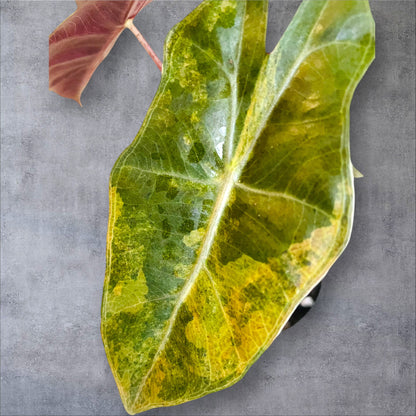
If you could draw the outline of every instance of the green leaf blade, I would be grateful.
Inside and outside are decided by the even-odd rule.
[[[102,313],[102,334],[108,358],[127,411],[134,413],[156,407],[178,404],[226,387],[238,381],[278,334],[300,301],[323,277],[347,244],[352,224],[353,189],[351,164],[349,159],[348,112],[353,89],[373,58],[374,26],[367,2],[308,1],[304,2],[276,49],[267,57],[264,47],[268,2],[258,1],[205,2],[172,30],[166,42],[164,68],[161,85],[137,138],[116,163],[111,176],[110,209],[106,274]]]

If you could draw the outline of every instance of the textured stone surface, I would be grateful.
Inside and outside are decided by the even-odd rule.
[[[2,229],[1,286],[1,410],[3,415],[125,415],[117,389],[106,360],[99,331],[101,295],[105,265],[105,244],[108,209],[108,177],[116,158],[135,136],[156,90],[161,75],[130,33],[123,33],[114,49],[93,77],[83,96],[83,108],[48,91],[48,55],[47,36],[75,7],[72,1],[1,1],[1,140]],[[358,88],[351,108],[351,143],[353,164],[366,176],[356,182],[356,218],[350,245],[324,281],[318,303],[302,321],[279,337],[239,383],[229,389],[177,407],[148,411],[153,415],[406,415],[414,413],[414,150],[415,70],[414,3],[409,1],[373,1],[371,5],[376,23],[376,59]],[[171,26],[192,10],[196,3],[156,1],[142,12],[135,21],[160,56],[164,37]],[[298,2],[272,1],[268,44],[270,50],[294,15]]]

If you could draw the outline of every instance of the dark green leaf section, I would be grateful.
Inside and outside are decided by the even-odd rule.
[[[353,196],[352,171],[349,153],[349,106],[354,88],[374,57],[374,25],[367,1],[307,1],[303,3],[275,50],[268,56],[265,52],[267,1],[205,1],[172,30],[166,40],[164,66],[161,84],[138,136],[116,163],[111,176],[107,263],[102,312],[102,334],[108,358],[127,412],[135,413],[156,407],[178,404],[226,387],[238,381],[278,334],[302,298],[321,280],[347,243],[352,225]]]

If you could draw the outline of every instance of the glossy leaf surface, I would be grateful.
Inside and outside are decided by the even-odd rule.
[[[77,10],[62,23],[58,27],[49,37],[49,89],[64,97],[73,99],[80,104],[81,95],[95,70],[108,54],[119,36],[126,26],[129,19],[133,19],[142,8],[153,0],[141,0],[129,1],[119,0],[113,1],[77,0]]]
[[[353,91],[374,56],[374,24],[367,1],[313,1],[304,2],[276,48],[269,56],[264,52],[268,4],[263,1],[206,1],[173,29],[166,40],[164,66],[161,84],[138,136],[115,164],[111,177],[107,264],[102,311],[102,334],[107,355],[127,412],[137,413],[151,408],[178,404],[230,386],[239,380],[279,333],[300,301],[324,276],[346,245],[351,231],[353,211],[353,178],[349,147],[349,107]]]

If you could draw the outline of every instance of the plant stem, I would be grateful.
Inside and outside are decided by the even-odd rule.
[[[126,23],[126,27],[131,30],[131,31],[135,36],[141,44],[152,59],[161,72],[162,70],[162,63],[148,43],[133,23],[133,19],[129,19]]]

